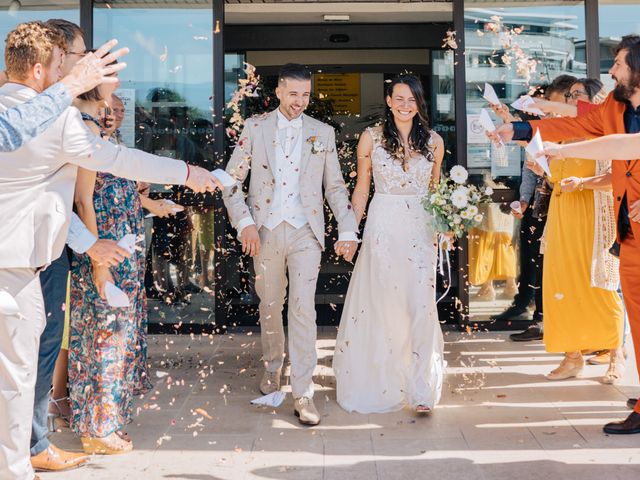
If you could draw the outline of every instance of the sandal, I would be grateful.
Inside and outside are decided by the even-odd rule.
[[[608,370],[601,380],[605,384],[614,384],[621,380],[624,374],[625,368],[625,357],[621,349],[617,349],[610,351],[611,358]]]
[[[71,410],[70,408],[68,396],[56,399],[49,395],[49,401],[47,419],[48,430],[53,433],[56,432],[57,428],[56,423],[59,421],[63,423],[62,427],[68,427],[70,423]]]

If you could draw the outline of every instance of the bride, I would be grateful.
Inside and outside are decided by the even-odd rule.
[[[337,401],[345,410],[363,413],[379,413],[393,411],[409,406],[419,413],[429,413],[440,398],[444,374],[443,341],[435,300],[437,241],[428,215],[421,205],[421,200],[428,192],[430,183],[439,181],[444,146],[442,138],[428,127],[428,118],[422,85],[417,77],[405,75],[396,78],[388,85],[384,120],[380,127],[366,129],[360,138],[357,150],[357,183],[351,200],[359,222],[364,216],[373,174],[375,194],[371,202],[363,237],[362,249],[352,274],[338,333],[333,364],[337,385]]]

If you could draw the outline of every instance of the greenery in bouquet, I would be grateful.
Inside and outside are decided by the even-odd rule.
[[[483,187],[467,184],[468,174],[467,170],[461,166],[454,166],[450,171],[449,175],[443,175],[439,183],[435,185],[430,194],[424,197],[423,202],[424,209],[433,217],[434,230],[439,233],[452,233],[455,238],[460,238],[471,229],[479,225],[484,219],[478,208],[480,204],[490,202],[493,191],[490,187]]]

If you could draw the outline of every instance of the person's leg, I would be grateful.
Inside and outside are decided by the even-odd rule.
[[[536,255],[536,246],[539,250],[539,244],[534,241],[534,234],[531,228],[534,220],[530,207],[524,213],[520,226],[520,248],[519,252],[520,262],[520,275],[518,281],[518,293],[514,296],[513,305],[520,310],[526,309],[531,301],[533,297],[534,292],[531,286],[535,284],[536,272],[534,259]]]
[[[638,371],[640,371],[640,238],[635,238],[631,235],[621,244],[620,261],[621,284],[632,338],[635,350],[635,354]],[[640,402],[638,402],[633,410],[640,414]]]
[[[52,382],[52,399],[61,399],[68,396],[68,348],[61,349],[57,359]]]
[[[635,350],[637,368],[640,372],[640,237],[635,238],[631,234],[621,243],[620,256],[620,268],[622,292],[624,297],[632,338]],[[630,398],[627,404],[630,408],[633,404],[633,411],[625,420],[608,423],[603,427],[603,431],[608,434],[640,434],[640,401],[633,402]]]
[[[47,417],[48,413],[49,393],[52,382],[53,373],[60,350],[64,328],[64,321],[66,305],[67,281],[69,266],[67,254],[64,253],[45,270],[41,272],[40,279],[44,302],[46,318],[46,326],[41,336],[38,357],[38,368],[35,389],[35,398],[31,439],[31,455],[34,456],[43,451],[49,446]]]
[[[34,269],[0,269],[0,289],[7,292],[15,299],[19,309],[17,314],[0,313],[0,479],[33,480],[34,474],[30,461],[29,443],[32,422],[39,342],[46,320],[39,277]]]
[[[259,305],[263,359],[266,371],[272,373],[279,372],[283,365],[285,352],[285,338],[282,315],[287,285],[285,254],[285,239],[284,234],[285,224],[283,223],[271,231],[264,227],[260,229],[261,250],[259,255],[254,257],[255,283],[256,292],[260,300]]]
[[[308,224],[297,230],[287,225],[287,260],[289,277],[288,318],[289,350],[291,365],[291,379],[292,391],[294,398],[306,397],[311,399],[314,392],[312,376],[317,364],[316,343],[317,334],[315,300],[315,296],[320,265],[322,248]]]

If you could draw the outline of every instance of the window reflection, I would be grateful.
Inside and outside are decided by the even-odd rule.
[[[614,83],[610,76],[607,72],[613,63],[614,57],[613,49],[616,47],[623,35],[632,34],[640,34],[640,5],[627,2],[615,1],[606,1],[600,0],[598,13],[599,19],[600,51],[600,67],[601,79],[608,91],[613,89]]]
[[[554,5],[532,6],[529,2],[517,1],[504,8],[503,2],[467,2],[465,11],[467,132],[467,162],[472,181],[492,186],[504,203],[485,205],[485,221],[468,236],[470,315],[472,321],[485,320],[505,310],[512,302],[517,290],[517,280],[520,273],[520,221],[511,216],[509,202],[519,198],[518,191],[524,159],[523,149],[513,143],[500,147],[489,142],[479,121],[480,109],[487,109],[495,124],[503,123],[491,110],[482,95],[486,82],[492,85],[502,103],[509,105],[521,95],[531,93],[535,86],[548,83],[561,74],[569,74],[578,77],[586,77],[586,57],[584,2],[558,2]],[[532,318],[529,311],[523,318]]]
[[[2,37],[0,43],[0,70],[4,70],[4,37],[19,24],[28,21],[44,21],[55,18],[64,19],[79,24],[79,0],[38,0],[34,2],[20,2],[9,0],[0,0],[0,32],[2,32]]]
[[[213,168],[213,153],[214,127],[212,115],[213,83],[213,30],[211,1],[185,7],[177,2],[144,8],[128,8],[125,1],[98,2],[94,3],[94,44],[114,38],[132,50],[127,59],[127,68],[120,76],[122,84],[117,94],[125,100],[125,117],[121,133],[124,142],[131,146],[158,155],[182,159],[192,164]],[[212,318],[214,307],[213,287],[214,275],[213,197],[192,194],[182,187],[152,185],[151,196],[168,198],[187,209],[173,217],[147,219],[147,269],[145,283],[150,303],[150,322],[178,323],[190,310],[209,311]],[[197,315],[201,321],[208,322],[213,319]]]

